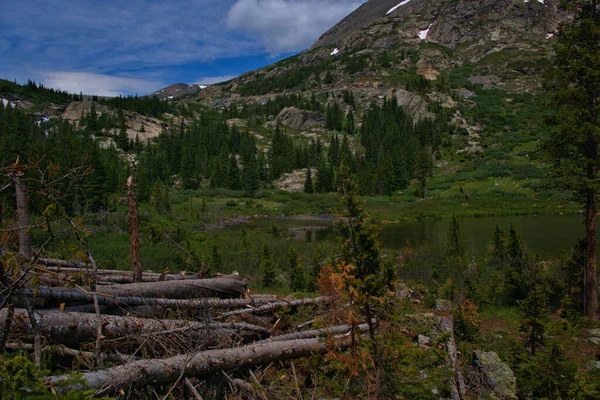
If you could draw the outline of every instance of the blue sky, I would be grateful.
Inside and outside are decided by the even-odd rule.
[[[25,82],[30,79],[70,92],[110,96],[121,94],[147,94],[173,83],[211,83],[231,78],[249,70],[256,69],[308,48],[324,32],[364,2],[359,0],[163,0],[23,0],[0,2],[0,78]]]

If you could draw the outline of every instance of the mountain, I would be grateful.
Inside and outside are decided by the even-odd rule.
[[[513,93],[536,93],[541,87],[541,73],[552,53],[553,38],[560,22],[569,16],[558,8],[558,0],[403,0],[370,0],[322,35],[309,50],[259,70],[248,72],[233,80],[213,87],[198,94],[200,100],[216,108],[228,107],[233,103],[263,103],[275,95],[285,93],[329,93],[352,89],[361,107],[395,94],[399,88],[413,92],[426,86],[443,86],[450,87],[480,85],[486,88],[496,88]]]
[[[193,84],[177,83],[157,91],[152,94],[157,96],[163,100],[170,100],[178,98],[184,96],[197,93],[201,90],[205,89],[208,85],[198,84]]]

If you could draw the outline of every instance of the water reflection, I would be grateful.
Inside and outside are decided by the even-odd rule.
[[[467,253],[476,254],[484,251],[490,242],[496,222],[507,234],[512,222],[517,232],[525,241],[530,249],[539,255],[558,254],[562,249],[567,250],[571,249],[584,234],[584,221],[582,216],[576,215],[561,216],[557,215],[542,215],[538,216],[523,216],[472,218],[459,218],[459,224],[464,234]],[[399,249],[407,245],[416,246],[424,244],[428,244],[435,248],[444,246],[446,239],[446,234],[450,221],[446,219],[435,221],[421,221],[383,225],[379,237],[382,248]],[[332,222],[324,220],[308,221],[289,219],[279,219],[277,220],[258,220],[248,226],[247,229],[266,229],[272,225],[276,225],[284,232],[294,231],[292,237],[295,242],[317,243],[331,238],[335,235]]]

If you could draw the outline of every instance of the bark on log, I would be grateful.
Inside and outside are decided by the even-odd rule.
[[[263,328],[244,323],[202,323],[183,320],[160,320],[102,315],[101,320],[103,334],[107,339],[138,335],[154,335],[174,333],[183,333],[191,339],[203,339],[219,330],[249,331],[265,337],[269,337],[269,331]],[[48,342],[54,344],[61,344],[71,347],[77,347],[83,343],[92,341],[96,338],[97,318],[95,314],[68,312],[63,312],[52,310],[36,310],[35,319],[41,335],[45,337]],[[17,334],[32,334],[32,327],[26,310],[15,309],[10,333]],[[0,319],[5,320],[8,310],[0,310]]]
[[[155,298],[148,298],[132,296],[98,296],[98,300],[99,304],[110,306],[117,306],[121,305],[134,306],[139,306],[146,305],[168,307],[179,309],[199,309],[206,308],[229,309],[250,306],[258,306],[268,304],[275,302],[287,303],[270,297],[253,297],[249,299],[219,299],[213,298],[190,300]],[[84,302],[93,303],[93,295],[72,289],[58,288],[45,288],[41,287],[35,290],[33,289],[21,289],[18,293],[22,295],[51,300],[62,301]],[[0,300],[4,300],[1,296]]]
[[[448,364],[450,367],[453,375],[450,381],[451,396],[452,400],[461,400],[465,398],[465,384],[464,379],[460,370],[460,367],[458,359],[458,353],[454,336],[454,324],[452,316],[443,316],[440,322],[440,327],[442,331],[450,334],[450,336],[446,343],[448,356]]]
[[[247,284],[244,280],[237,278],[229,277],[227,278],[199,279],[179,281],[165,281],[146,283],[136,283],[112,286],[98,285],[96,289],[98,293],[114,296],[132,296],[152,298],[193,299],[210,297],[227,298],[239,298],[246,290]]]
[[[65,384],[70,377],[69,375],[55,376],[47,379],[45,383],[60,392],[66,392],[72,389],[80,390],[88,388],[97,390],[96,395],[104,395],[114,393],[124,388],[163,384],[177,380],[180,376],[187,377],[199,376],[224,370],[285,360],[306,357],[316,353],[324,353],[330,350],[331,346],[324,342],[317,339],[302,339],[296,340],[248,345],[231,349],[211,350],[189,355],[182,355],[165,359],[142,360],[99,371],[85,373],[79,377],[83,383]],[[340,347],[347,347],[350,343],[348,339],[338,339],[334,343]]]
[[[76,270],[75,274],[67,272],[63,269],[54,267],[46,267],[49,273],[42,272],[38,274],[41,283],[46,286],[55,287],[65,286],[65,284],[73,282],[81,282],[81,278],[91,277],[92,271],[87,271],[82,269]],[[112,273],[102,272],[99,271],[97,275],[97,284],[101,285],[116,284],[124,284],[133,283],[133,278],[131,273],[125,272],[121,273],[118,271],[109,271]],[[200,279],[197,275],[166,274],[144,273],[142,277],[142,282],[175,281]]]
[[[330,297],[325,296],[325,297],[310,298],[300,299],[288,301],[280,301],[272,302],[268,304],[256,307],[249,308],[238,310],[228,312],[221,314],[221,317],[228,317],[233,315],[237,315],[246,313],[250,313],[255,314],[268,312],[273,310],[277,308],[288,307],[294,307],[310,305],[322,303],[330,300]]]

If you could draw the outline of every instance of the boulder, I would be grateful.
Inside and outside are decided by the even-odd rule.
[[[281,125],[297,130],[306,130],[317,127],[323,126],[325,119],[321,113],[304,110],[294,107],[285,107],[279,114],[276,119]]]
[[[591,336],[600,338],[600,329],[591,329],[588,331]]]
[[[475,350],[472,356],[473,360],[473,364],[482,374],[484,379],[498,397],[502,399],[517,399],[517,392],[516,377],[510,367],[501,361],[500,357],[494,352],[486,352]]]
[[[453,307],[452,303],[448,300],[442,299],[436,299],[436,304],[435,309],[439,311],[452,311]]]
[[[588,338],[586,341],[591,344],[600,346],[600,338],[598,337],[591,337],[593,338]]]

